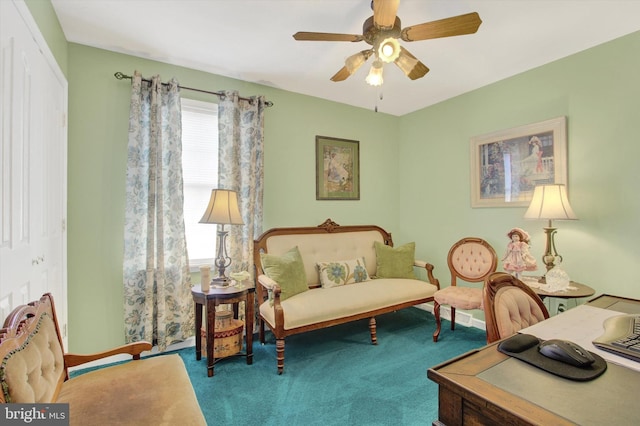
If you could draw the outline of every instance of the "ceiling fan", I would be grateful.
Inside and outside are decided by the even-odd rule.
[[[378,86],[382,84],[382,73],[383,63],[389,63],[394,62],[412,81],[421,78],[430,70],[406,49],[399,44],[398,39],[408,42],[476,33],[482,21],[476,12],[461,15],[402,28],[400,19],[396,15],[400,0],[371,0],[371,6],[374,15],[364,21],[362,35],[312,32],[298,32],[292,36],[299,41],[342,41],[357,42],[364,41],[373,46],[348,57],[345,61],[345,66],[332,76],[331,80],[335,82],[344,80],[353,74],[374,54],[375,58],[370,72],[366,80],[371,85]]]

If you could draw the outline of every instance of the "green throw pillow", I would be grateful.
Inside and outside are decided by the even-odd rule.
[[[281,300],[285,300],[290,297],[308,290],[308,285],[305,271],[303,261],[297,246],[280,256],[264,253],[260,254],[263,270],[267,276],[277,282],[281,289]]]
[[[416,278],[413,269],[415,257],[415,243],[412,242],[396,248],[388,246],[380,242],[376,241],[374,245],[376,253],[377,270],[376,274],[378,278]]]

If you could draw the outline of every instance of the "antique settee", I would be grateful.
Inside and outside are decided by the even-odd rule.
[[[51,295],[47,293],[39,300],[16,308],[6,319],[0,333],[0,380],[2,387],[0,403],[40,404],[67,403],[69,408],[69,424],[74,425],[207,425],[204,418],[183,362],[179,355],[163,355],[140,358],[141,352],[151,349],[151,343],[137,342],[92,355],[77,355],[64,353],[54,305]],[[117,354],[132,354],[133,360],[96,369],[70,378],[68,368]]]
[[[328,219],[323,224],[313,227],[274,228],[265,232],[254,241],[254,255],[256,290],[259,308],[258,319],[260,342],[265,344],[265,325],[272,331],[276,340],[277,373],[282,374],[284,367],[285,338],[291,335],[367,318],[372,344],[377,344],[375,316],[432,301],[433,295],[439,288],[439,282],[433,275],[433,264],[414,260],[415,244],[409,243],[394,249],[391,234],[376,225],[341,226]]]

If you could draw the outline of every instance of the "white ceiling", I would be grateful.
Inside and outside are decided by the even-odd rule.
[[[422,79],[411,81],[393,64],[385,65],[382,89],[369,86],[364,80],[370,65],[363,66],[344,82],[332,82],[329,78],[344,65],[345,58],[370,46],[365,43],[295,41],[291,36],[298,31],[362,34],[362,22],[372,15],[369,0],[51,0],[68,41],[173,64],[339,102],[395,115],[403,115],[627,34],[640,30],[640,0],[401,0],[398,11],[403,27],[477,11],[483,22],[476,34],[429,40],[400,43],[431,69]],[[134,70],[113,70],[129,74]],[[222,86],[202,89],[223,90]]]

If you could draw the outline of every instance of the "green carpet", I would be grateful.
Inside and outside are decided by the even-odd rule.
[[[320,425],[429,425],[437,418],[438,404],[437,385],[427,378],[426,369],[456,356],[485,345],[487,336],[483,330],[459,326],[452,333],[449,321],[444,321],[438,344],[432,342],[432,334],[435,329],[435,321],[431,313],[415,308],[410,308],[377,317],[378,346],[371,345],[368,328],[368,319],[293,336],[286,339],[284,375],[277,375],[275,340],[269,331],[265,346],[254,340],[254,362],[247,366],[245,357],[230,357],[215,363],[215,377],[206,377],[206,358],[196,362],[194,348],[190,347],[176,351],[184,361],[204,415],[209,425],[271,425],[275,426]],[[73,371],[72,377],[94,369]]]
[[[288,337],[286,341],[284,375],[277,375],[275,341],[271,333],[267,333],[267,344],[254,343],[254,363],[247,366],[245,358],[229,358],[215,364],[215,377],[206,376],[206,360],[196,361],[194,347],[177,351],[185,362],[205,417],[210,425],[428,425],[437,418],[437,385],[428,379],[426,373],[428,368],[463,353],[485,345],[486,337],[484,331],[460,326],[452,333],[449,322],[445,320],[438,344],[431,341],[436,322],[431,314],[415,307],[377,317],[378,346],[370,345],[367,320]]]

